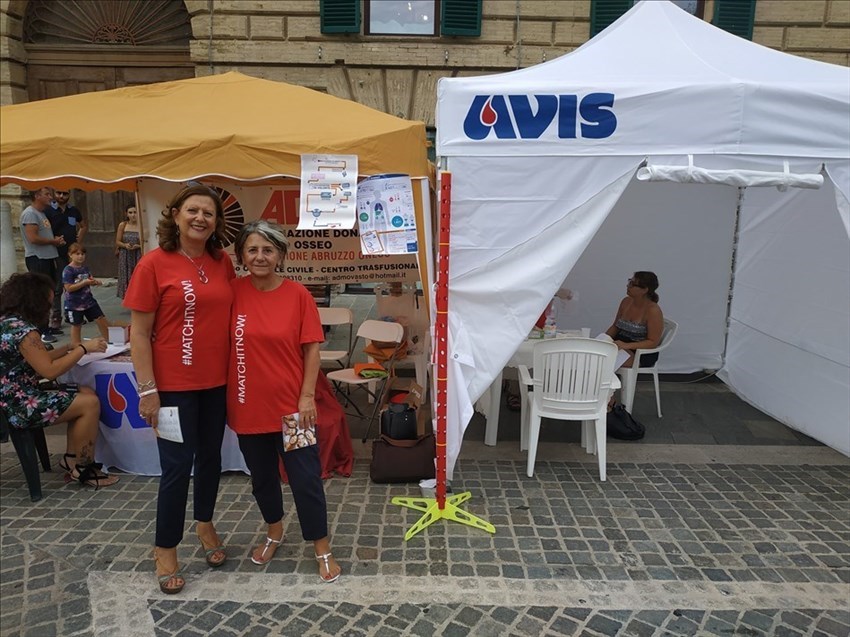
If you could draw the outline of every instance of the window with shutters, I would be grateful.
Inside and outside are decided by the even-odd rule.
[[[728,32],[748,40],[752,40],[753,26],[755,11],[755,0],[715,0],[714,15],[712,21],[714,25]]]
[[[425,37],[436,36],[476,37],[481,35],[482,0],[363,0],[364,23],[362,32],[366,35],[413,36]],[[360,0],[320,0],[321,33],[360,33]]]
[[[320,0],[320,20],[322,33],[360,33],[360,4],[359,0]]]
[[[593,37],[603,30],[631,8],[637,0],[592,0],[591,6],[590,37]],[[704,0],[669,0],[685,11],[699,18],[704,18]],[[715,0],[715,5],[725,2],[736,2],[740,0]],[[752,0],[741,0],[746,3]]]

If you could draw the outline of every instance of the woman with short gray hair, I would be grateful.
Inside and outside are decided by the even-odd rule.
[[[316,387],[320,369],[319,349],[324,333],[314,299],[303,285],[279,275],[288,246],[284,229],[276,223],[260,220],[244,225],[235,241],[235,252],[238,262],[246,267],[250,275],[233,281],[234,301],[231,322],[231,351],[227,398],[227,423],[237,434],[240,448],[251,475],[253,493],[268,528],[265,541],[253,550],[250,561],[258,565],[268,564],[283,540],[283,508],[277,458],[282,458],[292,492],[304,540],[313,542],[322,582],[334,582],[342,571],[331,553],[328,535],[327,508],[321,475],[322,471],[316,431],[317,423]]]

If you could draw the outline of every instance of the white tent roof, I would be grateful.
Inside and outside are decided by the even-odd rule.
[[[611,321],[624,278],[639,269],[656,269],[662,279],[662,309],[681,324],[680,335],[662,360],[662,371],[684,372],[723,366],[730,386],[766,412],[850,454],[850,408],[845,390],[850,376],[850,287],[846,245],[850,222],[850,69],[780,53],[733,36],[684,12],[670,2],[644,0],[576,52],[534,67],[499,75],[441,79],[437,87],[437,152],[452,174],[452,216],[449,289],[449,327],[448,466],[451,473],[475,402],[503,367],[566,276],[571,272],[623,194],[629,215],[637,210],[632,177],[643,159],[687,167],[691,156],[695,166],[728,171],[784,171],[817,175],[824,166],[832,182],[807,200],[764,187],[765,197],[745,196],[740,214],[745,245],[738,245],[738,268],[758,258],[768,266],[753,281],[740,285],[726,321],[737,192],[724,186],[677,186],[697,190],[668,192],[679,199],[673,208],[658,211],[651,202],[664,185],[643,185],[644,209],[659,212],[642,228],[645,243],[635,246],[631,227],[607,255],[631,258],[631,269],[609,276],[606,257],[596,263],[588,293],[607,294]],[[799,218],[801,209],[813,219],[788,238],[796,255],[819,254],[781,277],[771,273],[788,260],[788,248],[769,258],[764,255],[777,247],[758,215],[770,214],[770,223]],[[815,296],[795,312],[787,311],[789,289],[808,289]],[[831,317],[826,330],[806,330],[811,314]],[[686,228],[680,221],[697,211],[702,229]],[[708,230],[718,234],[711,248],[699,244]],[[784,299],[783,312],[756,312]],[[812,281],[839,281],[821,289]],[[827,250],[824,237],[835,243]]]
[[[646,1],[639,3],[604,31],[572,53],[532,67],[503,74],[470,78],[441,78],[438,88],[437,134],[439,155],[634,155],[687,152],[697,154],[725,153],[809,157],[848,157],[850,140],[850,69],[780,53],[722,31],[665,1]],[[577,95],[580,101],[589,93],[614,93],[615,133],[603,139],[558,138],[559,113],[538,137],[497,140],[492,132],[483,140],[468,139],[463,126],[474,96],[507,96],[518,93],[524,95]],[[539,104],[530,103],[531,112],[545,119]],[[522,115],[511,109],[513,124]]]

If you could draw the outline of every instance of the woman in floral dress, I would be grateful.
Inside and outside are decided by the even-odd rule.
[[[46,275],[36,273],[12,274],[0,289],[0,407],[12,428],[23,429],[67,423],[67,450],[60,465],[67,471],[69,478],[94,487],[108,486],[118,481],[117,477],[105,475],[101,470],[102,465],[94,462],[94,449],[99,426],[100,403],[97,395],[89,387],[61,390],[42,389],[38,383],[43,377],[52,380],[70,370],[87,352],[106,352],[106,341],[101,338],[86,340],[75,346],[62,345],[48,352],[41,340],[37,326],[45,322],[52,306],[54,284]]]

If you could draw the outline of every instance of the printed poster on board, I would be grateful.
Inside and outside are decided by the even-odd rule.
[[[301,155],[301,183],[300,212],[298,226],[298,230],[332,229],[337,228],[350,229],[354,227],[355,221],[357,194],[358,160],[357,155]]]
[[[225,251],[230,254],[238,274],[246,274],[245,268],[237,264],[233,252],[233,241],[244,223],[260,218],[272,220],[283,225],[290,245],[284,265],[284,274],[291,279],[306,284],[338,284],[364,282],[400,282],[414,283],[419,280],[417,254],[369,255],[360,250],[359,229],[298,229],[300,191],[296,178],[283,185],[262,185],[240,186],[221,180],[203,181],[218,193],[224,203],[225,221]],[[138,190],[146,227],[155,228],[164,202],[169,201],[185,184],[166,182],[154,179],[141,179],[138,183]],[[148,232],[146,249],[156,247],[156,232]]]
[[[360,183],[357,198],[357,217],[363,254],[379,255],[384,254],[409,254],[416,253],[418,248],[412,186],[409,175],[379,175],[367,178]]]

